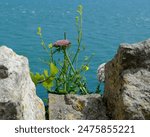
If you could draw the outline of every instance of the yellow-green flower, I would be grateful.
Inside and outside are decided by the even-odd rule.
[[[54,47],[53,46],[51,42],[48,46],[50,48]]]
[[[89,70],[89,66],[85,65],[83,67],[82,65],[82,69],[85,71],[88,71]]]
[[[41,29],[42,31],[41,27],[38,27],[37,30],[37,34],[40,35],[41,35]]]

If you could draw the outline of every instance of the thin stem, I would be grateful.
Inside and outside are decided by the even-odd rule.
[[[66,41],[67,37],[66,36],[66,32],[64,32],[64,38]]]
[[[50,60],[53,64],[53,51],[51,47],[50,50]]]
[[[47,53],[48,51],[47,47],[43,39],[42,35],[43,34],[39,35],[42,43],[43,48],[46,50]]]
[[[63,64],[64,70],[64,90],[66,93],[67,87],[67,61],[66,48],[64,48],[64,66]]]
[[[75,72],[75,70],[71,61],[67,53],[67,50],[64,50],[64,55],[65,53],[66,59],[67,59],[70,66],[74,74]]]
[[[80,14],[80,23],[77,24],[77,28],[78,38],[77,39],[78,47],[72,62],[73,65],[76,60],[77,63],[78,58],[77,60],[78,56],[78,53],[79,55],[81,45],[82,37],[82,14]],[[76,65],[77,65],[77,64],[76,63]]]
[[[40,84],[50,79],[52,76],[49,76],[49,77],[43,80],[39,81],[38,80],[38,84]]]
[[[64,53],[66,57],[66,59],[67,59],[70,66],[74,74],[76,73],[76,72],[71,61],[70,60],[69,55],[68,57],[67,51],[68,50],[64,49]],[[79,86],[80,90],[84,92],[84,94],[85,94],[89,93],[87,91],[81,82],[79,82]]]

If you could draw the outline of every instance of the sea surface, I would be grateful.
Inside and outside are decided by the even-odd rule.
[[[85,51],[80,54],[81,61],[84,56],[90,56],[93,52],[95,55],[90,64],[90,70],[86,73],[88,84],[88,86],[91,91],[95,91],[96,87],[98,83],[96,73],[99,64],[109,61],[116,53],[116,51],[120,43],[132,43],[136,42],[150,38],[150,0],[0,0],[0,45],[6,45],[11,48],[16,52],[25,56],[28,57],[31,71],[36,72],[42,72],[45,66],[40,60],[40,58],[47,58],[47,56],[43,50],[40,45],[40,40],[36,33],[38,25],[42,27],[43,36],[45,41],[47,44],[63,38],[63,33],[67,31],[67,37],[72,43],[72,47],[75,51],[76,47],[76,33],[77,35],[75,24],[76,10],[78,5],[82,4],[84,8],[83,19],[83,43],[86,47]],[[42,98],[47,96],[45,91],[39,87],[37,89],[38,95]]]

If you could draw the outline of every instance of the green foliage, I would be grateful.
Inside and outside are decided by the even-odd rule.
[[[86,86],[86,79],[83,75],[90,69],[89,64],[90,61],[93,56],[89,57],[85,57],[84,61],[82,65],[79,65],[78,61],[78,57],[81,51],[81,47],[85,48],[82,44],[82,19],[83,9],[82,5],[79,5],[77,9],[77,14],[78,14],[75,19],[76,20],[77,34],[77,50],[74,52],[70,54],[70,53],[67,46],[54,47],[52,43],[48,44],[48,46],[47,47],[45,43],[42,36],[42,29],[38,26],[37,33],[41,40],[41,44],[44,49],[51,59],[48,62],[48,70],[45,69],[42,74],[36,73],[35,74],[31,73],[31,77],[35,85],[40,84],[49,92],[59,94],[69,94],[67,93],[76,94],[76,93],[83,94],[89,94],[88,90]],[[55,54],[62,54],[64,58],[59,58],[57,61],[55,58]],[[66,39],[66,33],[64,33],[64,39]]]
[[[49,70],[44,70],[42,74],[36,73],[34,75],[31,71],[30,73],[32,80],[35,84],[35,85],[39,84],[43,84],[41,85],[49,91],[51,91],[51,89],[53,86],[53,82],[55,79],[56,74],[57,76],[58,71],[57,67],[52,63],[50,63],[50,71],[51,69],[50,75],[48,71]]]
[[[32,80],[35,84],[36,86],[41,80],[42,82],[45,78],[43,74],[38,74],[40,73],[33,74],[31,71],[30,73]]]
[[[58,68],[51,62],[50,64],[51,76],[55,76],[58,72]]]

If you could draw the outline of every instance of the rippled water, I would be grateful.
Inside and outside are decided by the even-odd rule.
[[[140,41],[146,39],[150,37],[150,0],[0,0],[0,45],[6,45],[11,48],[18,53],[28,57],[30,62],[30,66],[32,71],[42,71],[44,67],[43,63],[39,61],[39,57],[46,57],[44,52],[40,46],[40,41],[36,33],[37,27],[40,26],[43,28],[43,33],[46,43],[53,42],[57,40],[63,38],[63,32],[66,31],[68,39],[70,39],[75,47],[76,43],[76,32],[75,23],[76,9],[79,4],[82,4],[84,8],[84,19],[83,23],[84,29],[84,37],[83,42],[86,46],[86,50],[82,56],[89,55],[96,53],[91,64],[89,73],[87,74],[88,86],[92,92],[94,91],[97,84],[96,74],[96,70],[99,64],[106,62],[112,58],[116,52],[119,44],[123,42],[127,43],[131,43]],[[39,87],[38,94],[42,97],[44,97],[43,91]]]

